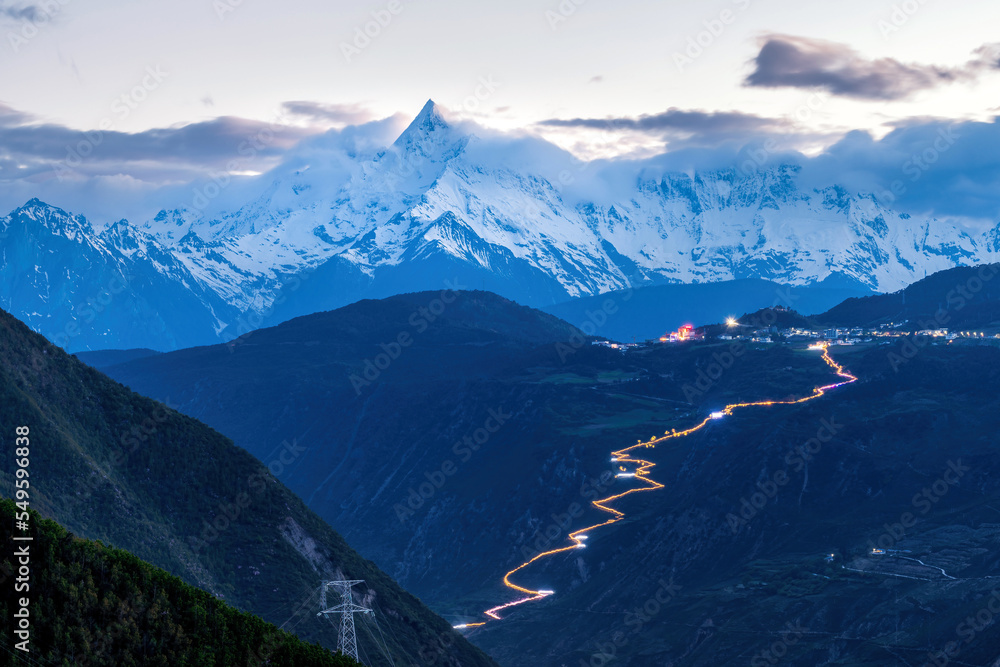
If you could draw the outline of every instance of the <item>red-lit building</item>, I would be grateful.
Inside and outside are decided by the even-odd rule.
[[[688,324],[682,326],[675,332],[669,332],[660,338],[660,342],[677,342],[689,340],[698,340],[703,338],[703,334],[696,331],[692,325]]]

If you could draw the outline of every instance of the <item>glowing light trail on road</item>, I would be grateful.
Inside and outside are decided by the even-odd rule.
[[[541,599],[550,595],[554,594],[554,591],[543,590],[537,591],[532,591],[510,584],[505,577],[505,583],[510,587],[523,592],[529,592],[528,596],[494,607],[485,611],[484,614],[496,620],[501,620],[501,617],[497,615],[497,612],[523,603]],[[577,548],[573,546],[566,549]]]
[[[550,590],[532,590],[511,582],[512,576],[539,560],[586,546],[582,541],[587,539],[589,532],[622,520],[626,514],[607,505],[631,494],[662,489],[664,485],[650,478],[649,473],[656,464],[652,462],[633,457],[628,453],[639,448],[652,448],[667,440],[685,437],[700,430],[712,421],[732,414],[735,409],[747,407],[800,404],[821,397],[828,391],[856,381],[856,377],[830,357],[826,344],[809,345],[809,350],[823,350],[822,358],[843,381],[814,388],[810,395],[796,399],[747,402],[731,404],[719,411],[713,412],[696,425],[682,431],[672,430],[659,437],[612,452],[612,462],[635,464],[635,472],[615,474],[618,478],[637,477],[649,486],[635,488],[601,499],[592,501],[592,505],[613,516],[606,521],[571,532],[568,537],[573,544],[539,553],[507,573],[502,580],[506,587],[524,594],[522,598],[489,609],[482,613],[495,620],[502,620],[497,612],[515,606],[547,597],[555,592]],[[452,626],[458,629],[481,626],[483,622]]]

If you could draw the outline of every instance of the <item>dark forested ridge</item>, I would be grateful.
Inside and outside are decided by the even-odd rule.
[[[16,594],[12,583],[17,564],[10,548],[0,556],[0,571],[5,579],[0,591],[0,614],[8,620],[18,607],[14,597],[28,596],[30,619],[30,655],[12,651],[9,631],[3,632],[4,664],[97,666],[232,667],[263,664],[302,667],[349,667],[357,662],[314,644],[309,644],[252,614],[240,611],[125,551],[76,537],[57,523],[31,512],[28,533],[17,532],[31,537],[30,545],[31,563],[30,590]],[[12,545],[15,505],[11,499],[0,499],[0,542]]]
[[[276,440],[277,452],[262,463],[214,430],[155,401],[138,395],[68,355],[0,310],[0,437],[6,443],[18,425],[31,426],[31,506],[76,534],[119,547],[242,610],[253,612],[309,641],[336,648],[336,632],[325,619],[317,618],[319,581],[344,577],[366,581],[355,589],[358,602],[373,608],[396,664],[426,662],[427,655],[451,667],[495,664],[419,601],[351,547],[274,476],[303,453],[293,436]],[[359,645],[367,665],[387,665],[372,636],[378,631],[367,618],[358,621]],[[0,459],[0,494],[13,496],[13,456]]]
[[[722,321],[726,318],[751,310],[781,305],[807,315],[825,311],[851,297],[863,297],[872,293],[857,286],[836,287],[819,285],[784,285],[773,281],[751,278],[703,283],[651,285],[579,298],[540,308],[578,326],[593,325],[597,336],[623,341],[654,339],[685,324],[702,324]]]
[[[954,268],[935,273],[896,292],[848,299],[822,314],[815,315],[813,319],[824,324],[842,326],[866,326],[888,322],[907,323],[907,329],[914,330],[947,327],[952,329],[994,327],[1000,322],[1000,264],[984,264],[976,266]]]

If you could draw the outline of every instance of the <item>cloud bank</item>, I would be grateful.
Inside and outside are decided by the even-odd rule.
[[[834,94],[864,100],[900,100],[910,97],[916,93],[959,81],[973,81],[985,72],[998,69],[998,53],[996,45],[986,45],[974,51],[972,59],[962,66],[951,68],[928,65],[903,63],[893,58],[867,59],[849,46],[824,40],[786,35],[769,35],[764,39],[758,55],[753,59],[754,70],[744,80],[746,86],[770,88],[783,87],[822,89]]]
[[[588,166],[541,138],[523,133],[509,135],[462,122],[455,130],[477,133],[481,140],[470,145],[473,159],[487,166],[497,164],[558,180],[562,172],[571,172],[584,196],[627,192],[641,173],[735,168],[743,173],[790,164],[800,165],[799,183],[806,187],[843,186],[853,193],[874,193],[882,203],[902,211],[995,224],[1000,218],[1000,121],[955,121],[948,119],[917,119],[898,124],[880,140],[865,131],[849,131],[817,155],[805,155],[795,149],[801,134],[787,121],[738,112],[712,112],[671,108],[662,113],[631,118],[546,120],[541,127],[608,131],[609,135],[634,132],[684,139],[652,158],[599,160]],[[329,125],[369,117],[359,108],[296,101],[285,104],[286,116],[280,124],[230,117],[130,134],[108,130],[97,135],[47,123],[0,103],[0,209],[11,210],[33,196],[104,221],[125,217],[141,222],[151,206],[170,208],[188,203],[193,187],[218,173],[262,173],[241,177],[240,185],[229,190],[226,203],[237,208],[263,192],[276,175],[307,167],[324,172],[330,186],[354,171],[357,159],[365,159],[391,143],[409,120],[399,115],[328,130]],[[70,166],[67,151],[88,152]],[[308,117],[314,124],[293,124]]]

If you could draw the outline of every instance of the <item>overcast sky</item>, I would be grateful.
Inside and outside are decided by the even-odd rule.
[[[335,0],[48,0],[44,3],[0,1],[0,179],[14,199],[32,190],[53,191],[41,174],[87,131],[103,131],[101,173],[82,169],[83,177],[102,176],[96,194],[113,179],[134,188],[184,181],[199,160],[207,164],[262,124],[276,123],[288,129],[267,151],[274,162],[303,138],[322,131],[384,119],[380,131],[391,137],[430,97],[456,115],[499,130],[536,133],[582,157],[638,156],[734,144],[774,136],[782,147],[821,160],[880,148],[907,135],[925,142],[941,124],[959,121],[993,141],[993,118],[1000,107],[997,50],[1000,2],[735,0],[700,2],[616,0],[504,0],[387,0],[343,2]],[[891,171],[911,146],[892,144]],[[994,218],[997,206],[987,202],[972,213]]]

